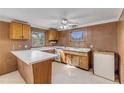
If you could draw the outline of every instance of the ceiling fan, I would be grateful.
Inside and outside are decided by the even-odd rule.
[[[61,21],[59,28],[59,30],[64,30],[77,28],[79,27],[79,24],[71,22],[67,19],[65,18],[64,17]]]

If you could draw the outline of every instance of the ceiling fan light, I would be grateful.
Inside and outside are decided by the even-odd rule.
[[[63,19],[62,22],[62,24],[66,25],[68,22],[68,20],[67,19]]]
[[[62,26],[60,26],[60,29],[64,29],[64,27]]]
[[[62,21],[61,19],[61,24],[59,28],[60,30],[73,29],[78,27],[78,24],[71,23],[67,20],[69,19],[63,19]]]

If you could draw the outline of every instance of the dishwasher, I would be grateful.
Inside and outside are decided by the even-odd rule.
[[[114,81],[115,81],[115,72],[116,68],[115,63],[115,53],[113,52],[107,52],[95,51],[93,54],[93,66],[94,74],[101,77]]]

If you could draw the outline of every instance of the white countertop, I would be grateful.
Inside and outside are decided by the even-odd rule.
[[[32,64],[40,62],[53,58],[57,57],[57,55],[56,54],[52,54],[44,52],[42,52],[39,50],[23,50],[19,51],[11,51],[12,55],[13,54],[19,59],[27,64]]]
[[[37,48],[31,48],[31,50],[39,50],[43,51],[50,50],[54,50],[54,47],[41,47]]]
[[[45,47],[33,48],[30,50],[39,50],[43,51],[48,50],[59,49],[72,51],[79,52],[88,52],[92,50],[89,48],[83,48],[69,47],[59,46],[55,46],[53,47]]]
[[[71,47],[67,47],[63,49],[65,50],[78,52],[88,52],[92,50],[89,48],[79,48]]]

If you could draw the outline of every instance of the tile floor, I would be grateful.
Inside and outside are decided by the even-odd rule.
[[[103,78],[93,75],[94,74],[90,71],[80,70],[82,69],[77,68],[67,65],[55,62],[51,65],[53,65],[52,70],[52,83],[55,84],[116,84],[119,82],[113,82]],[[1,75],[0,78],[0,84],[22,84],[26,83],[24,81],[19,74],[18,71],[16,71],[5,75]]]

